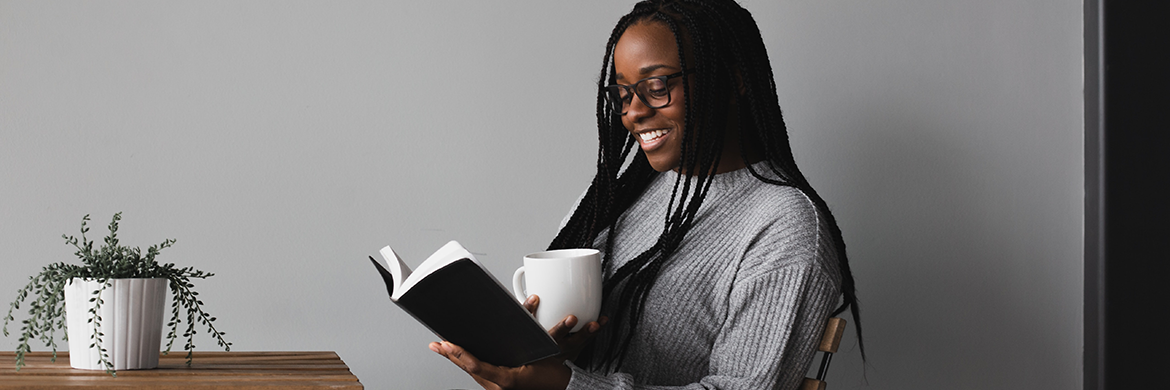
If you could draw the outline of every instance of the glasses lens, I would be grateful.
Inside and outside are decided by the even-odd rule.
[[[630,92],[625,86],[619,85],[612,85],[607,87],[608,91],[608,98],[615,112],[623,114],[627,111],[631,99]]]
[[[612,105],[615,113],[625,114],[628,110],[635,93],[646,106],[656,109],[664,107],[670,103],[670,92],[667,80],[677,75],[655,77],[642,80],[632,86],[616,85],[611,85],[607,87],[608,99]]]
[[[670,96],[666,81],[662,77],[644,80],[636,86],[639,97],[651,108],[660,108],[666,106],[669,102]]]

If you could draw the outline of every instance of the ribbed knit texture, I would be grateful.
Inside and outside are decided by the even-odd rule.
[[[717,175],[692,227],[661,272],[646,301],[644,314],[632,339],[626,359],[618,373],[593,373],[567,362],[574,372],[568,389],[636,389],[675,386],[692,389],[796,389],[807,372],[828,316],[840,300],[840,275],[835,254],[824,219],[820,218],[812,202],[798,189],[761,182],[744,169]],[[659,175],[618,221],[612,256],[617,263],[603,270],[607,278],[626,261],[652,246],[661,232],[677,173],[667,172]],[[599,347],[607,343],[613,329],[603,329],[595,341]],[[597,242],[597,248],[603,247],[605,234]],[[757,171],[768,170],[762,165],[756,165]]]

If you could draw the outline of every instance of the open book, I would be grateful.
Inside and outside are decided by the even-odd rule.
[[[371,256],[371,260],[383,278],[392,301],[441,338],[460,346],[482,361],[501,366],[515,367],[558,354],[559,347],[540,325],[500,282],[476,260],[474,256],[455,241],[451,241],[422,262],[413,272],[389,246],[382,248],[380,254],[387,264],[383,264]]]

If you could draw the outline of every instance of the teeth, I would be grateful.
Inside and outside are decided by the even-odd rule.
[[[654,130],[638,134],[643,141],[650,141],[654,139],[658,138],[666,134],[668,132],[664,130]]]

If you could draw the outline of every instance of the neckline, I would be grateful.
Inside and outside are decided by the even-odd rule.
[[[760,182],[745,165],[744,168],[722,173],[716,174],[710,177],[711,183],[708,197],[714,196],[718,197],[722,194],[741,186],[746,183]],[[773,179],[780,179],[777,175],[771,171],[766,160],[751,164],[750,167],[757,173],[766,178]],[[664,181],[668,186],[672,186],[675,181],[680,179],[681,174],[673,170],[664,172],[660,175]],[[692,180],[692,189],[695,184]]]

